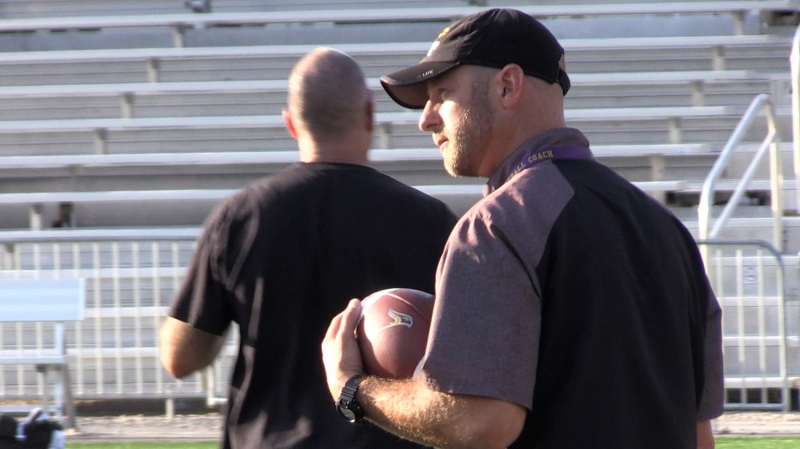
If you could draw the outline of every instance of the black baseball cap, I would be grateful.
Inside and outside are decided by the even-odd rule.
[[[402,106],[413,109],[423,109],[427,101],[426,82],[464,64],[501,68],[513,63],[519,65],[526,75],[535,77],[550,83],[559,83],[565,96],[570,87],[569,77],[558,65],[565,51],[550,31],[538,21],[529,15],[515,9],[491,9],[460,18],[441,32],[424,58],[417,65],[380,77],[381,84],[392,99]]]

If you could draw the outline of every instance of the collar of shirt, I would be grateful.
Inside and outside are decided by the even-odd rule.
[[[527,159],[528,156],[549,148],[566,146],[589,147],[588,139],[579,130],[572,128],[558,128],[560,129],[551,130],[528,139],[503,161],[488,180],[484,189],[484,196],[488,195],[499,188],[519,172],[520,161]]]

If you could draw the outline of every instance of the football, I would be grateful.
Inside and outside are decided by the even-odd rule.
[[[412,377],[425,351],[433,308],[434,296],[422,291],[404,288],[393,288],[372,293],[362,300],[362,308],[356,334],[360,347],[365,370],[369,374],[385,378],[400,379]]]

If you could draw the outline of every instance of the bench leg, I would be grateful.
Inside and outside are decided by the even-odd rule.
[[[61,365],[60,374],[63,392],[63,402],[65,418],[63,424],[65,429],[77,429],[76,411],[71,388],[71,384],[69,372],[69,365]]]
[[[55,391],[52,392],[55,417],[66,429],[77,429],[76,414],[69,373],[69,366],[65,364],[56,366],[56,370],[58,371],[59,381],[55,386]],[[50,414],[51,396],[51,386],[50,365],[38,365],[37,369],[42,387],[42,408],[43,412]]]
[[[49,365],[38,365],[37,370],[40,384],[42,388],[42,412],[50,414],[50,392]]]

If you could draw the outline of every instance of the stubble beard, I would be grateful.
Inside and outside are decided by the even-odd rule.
[[[489,141],[494,113],[488,101],[488,82],[475,82],[469,105],[463,112],[452,136],[449,140],[450,151],[444,153],[444,164],[447,172],[452,176],[468,176],[473,177],[478,176],[479,168]]]

